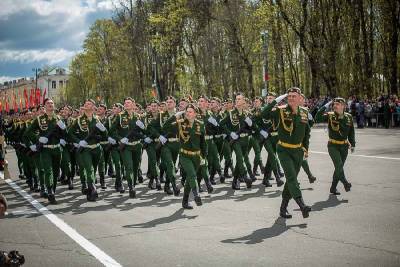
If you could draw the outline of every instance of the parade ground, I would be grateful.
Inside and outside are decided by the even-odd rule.
[[[0,192],[5,195],[9,203],[8,215],[0,219],[0,250],[17,250],[25,256],[27,266],[230,266],[400,266],[400,130],[390,129],[356,129],[356,151],[348,157],[345,168],[346,176],[353,186],[351,192],[345,192],[341,184],[337,187],[342,194],[336,197],[328,193],[333,172],[333,164],[327,152],[327,132],[322,126],[311,131],[309,165],[317,180],[314,184],[310,184],[305,173],[301,169],[299,180],[305,202],[313,208],[309,218],[303,219],[294,200],[289,205],[289,211],[294,217],[288,221],[278,217],[282,187],[266,188],[262,185],[260,176],[251,189],[233,191],[229,179],[223,184],[217,183],[213,194],[201,193],[204,205],[198,208],[193,201],[194,209],[190,211],[181,209],[182,191],[180,197],[168,196],[162,191],[148,190],[146,181],[138,186],[136,199],[129,199],[127,191],[124,195],[114,192],[112,178],[107,179],[108,186],[107,190],[99,190],[99,201],[88,203],[80,191],[79,177],[75,177],[75,189],[70,191],[64,186],[58,186],[56,194],[58,205],[48,205],[46,200],[39,198],[39,193],[30,192],[25,183],[18,178],[15,153],[12,149],[7,152],[11,179],[5,180],[0,177]],[[141,165],[143,172],[147,172],[147,160],[145,154]],[[263,149],[263,162],[268,154]]]

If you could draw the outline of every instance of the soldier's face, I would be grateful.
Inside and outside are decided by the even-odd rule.
[[[97,111],[97,115],[99,116],[103,116],[106,112],[106,109],[103,107],[98,107]]]
[[[51,100],[47,100],[45,106],[46,111],[49,112],[53,112],[54,110],[54,102]]]
[[[176,105],[174,100],[170,99],[169,98],[166,102],[166,105],[168,110],[172,110],[174,109]]]
[[[288,97],[288,102],[289,106],[298,106],[300,103],[300,98],[301,98],[300,94],[299,94],[295,92],[289,92]]]
[[[208,101],[206,99],[202,98],[201,97],[198,101],[198,107],[201,109],[207,109],[208,107]]]
[[[84,104],[83,110],[84,109],[86,111],[90,112],[94,111],[94,104],[90,101],[86,101]]]
[[[186,108],[188,104],[188,102],[184,101],[180,101],[179,106],[179,110],[184,111]]]
[[[255,99],[254,103],[254,107],[256,107],[257,108],[261,106],[261,101],[259,99]]]
[[[158,105],[156,103],[152,103],[150,106],[150,112],[154,113],[158,111]]]
[[[235,103],[236,101],[236,107],[238,108],[242,108],[244,107],[246,103],[244,97],[245,96],[239,95],[237,96],[236,97]]]
[[[334,112],[339,113],[337,114],[341,114],[343,113],[345,108],[345,104],[344,104],[340,102],[334,102],[333,104],[333,108]]]
[[[218,102],[214,100],[213,99],[210,103],[210,108],[214,110],[218,108]]]
[[[270,102],[271,104],[274,99],[275,101],[275,97],[273,96],[267,96],[267,101],[268,105]]]
[[[194,109],[193,108],[189,108],[187,109],[186,110],[185,115],[188,120],[193,121],[196,117],[197,115]]]
[[[132,100],[128,99],[124,101],[124,106],[125,110],[130,110],[130,111],[134,109],[134,102]]]

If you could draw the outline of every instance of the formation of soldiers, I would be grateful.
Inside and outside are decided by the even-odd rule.
[[[310,130],[314,120],[304,104],[305,97],[298,88],[292,87],[284,95],[277,97],[272,91],[265,98],[257,97],[252,101],[239,92],[234,99],[222,101],[218,98],[201,96],[195,101],[190,98],[183,98],[178,101],[172,96],[167,97],[164,102],[152,101],[144,108],[129,97],[109,108],[105,104],[96,105],[95,101],[88,98],[78,110],[66,105],[56,110],[52,100],[47,98],[42,106],[17,114],[4,116],[3,126],[7,142],[15,148],[21,180],[25,179],[31,190],[37,192],[52,204],[56,203],[57,184],[67,185],[69,190],[74,190],[74,178],[79,175],[82,194],[86,195],[87,201],[97,201],[99,184],[102,190],[107,190],[106,175],[115,178],[113,188],[121,194],[128,193],[131,198],[136,198],[136,186],[144,181],[141,168],[142,154],[146,152],[148,160],[147,168],[148,188],[152,190],[162,190],[169,195],[179,196],[183,187],[182,207],[186,209],[193,209],[188,200],[191,192],[198,207],[203,204],[200,194],[205,188],[210,195],[216,182],[225,183],[229,178],[233,190],[240,190],[242,182],[249,189],[257,179],[259,169],[263,175],[262,185],[272,187],[271,180],[275,179],[277,188],[284,185],[280,210],[280,217],[291,218],[286,208],[292,197],[299,206],[303,216],[308,218],[311,208],[304,203],[297,178],[302,166],[312,184],[316,179],[311,173],[307,162]],[[340,194],[337,189],[338,181],[342,182],[346,191],[350,190],[351,184],[347,181],[343,169],[349,147],[353,152],[355,146],[354,129],[351,115],[344,112],[346,102],[341,98],[337,98],[321,108],[316,115],[316,122],[328,122],[329,136],[328,150],[335,167],[330,194]],[[261,156],[263,147],[269,154],[264,166]],[[254,150],[254,161],[250,162],[249,153]],[[177,180],[178,171],[181,179]],[[328,110],[332,105],[333,111]]]

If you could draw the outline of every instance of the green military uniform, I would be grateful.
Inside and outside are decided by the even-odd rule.
[[[143,131],[144,127],[142,128],[137,125],[142,123],[138,114],[133,113],[129,115],[128,111],[123,111],[117,116],[112,125],[110,132],[111,137],[120,143],[124,148],[120,151],[122,160],[125,170],[126,178],[128,183],[129,191],[129,195],[132,199],[136,197],[136,193],[135,186],[137,182],[138,174],[138,170],[140,166],[140,160],[142,149],[141,139],[143,139],[144,135]]]
[[[72,125],[69,131],[69,137],[72,142],[77,145],[78,148],[76,153],[77,159],[82,177],[81,176],[82,188],[82,193],[87,195],[87,201],[95,201],[98,196],[95,184],[95,179],[97,167],[101,157],[102,149],[99,143],[99,141],[104,139],[107,134],[107,129],[101,123],[95,115],[88,117],[85,113],[82,116],[78,117]]]
[[[316,178],[312,173],[309,166],[308,162],[308,158],[304,158],[303,162],[302,163],[302,167],[304,171],[307,175],[310,183],[314,183],[316,179]],[[314,121],[311,114],[309,113],[308,112],[309,119],[309,123],[310,127],[312,127],[314,123]]]
[[[232,184],[232,189],[236,190],[240,190],[240,183],[239,179],[242,179],[246,182],[247,188],[251,188],[252,181],[247,175],[247,170],[246,161],[245,157],[248,157],[247,152],[248,154],[249,133],[251,130],[247,123],[245,121],[249,114],[244,111],[240,111],[235,108],[234,110],[230,111],[228,116],[223,119],[220,124],[224,131],[227,136],[229,136],[231,141],[229,143],[232,147],[236,157],[236,162],[234,170],[234,178]],[[235,140],[233,136],[237,138]]]
[[[183,208],[189,209],[193,208],[188,203],[190,191],[192,191],[197,205],[202,205],[201,199],[198,192],[197,183],[196,178],[200,168],[205,162],[204,162],[207,156],[207,146],[205,138],[205,132],[204,125],[200,120],[195,120],[192,124],[186,119],[177,119],[173,117],[168,120],[173,124],[177,125],[179,133],[180,147],[180,152],[179,156],[181,165],[186,175],[187,179],[184,185],[184,191],[182,204]]]
[[[61,159],[60,138],[65,138],[66,133],[66,129],[61,129],[57,123],[61,122],[60,118],[55,115],[50,116],[46,114],[36,117],[28,128],[25,134],[30,141],[32,146],[39,143],[43,145],[43,149],[39,151],[41,164],[44,171],[44,178],[50,203],[55,203],[55,192],[58,176],[59,176]],[[38,130],[40,134],[36,134]]]
[[[220,165],[220,169],[216,171],[218,172],[220,178],[220,182],[223,183],[225,182],[225,172],[223,176],[221,171],[222,167],[221,166],[221,162],[223,158],[223,150],[225,142],[225,140],[224,136],[226,136],[223,132],[222,128],[221,127],[217,127],[214,133],[214,142],[217,148],[219,159]],[[213,119],[214,118],[217,122],[219,126],[219,124],[223,117],[221,112],[212,112]]]
[[[180,146],[178,136],[178,130],[175,123],[164,123],[171,118],[175,118],[175,113],[161,112],[158,119],[155,122],[156,126],[155,129],[161,128],[159,136],[162,136],[167,139],[167,142],[162,146],[161,151],[161,165],[165,168],[166,174],[166,179],[165,183],[164,190],[167,194],[172,194],[172,191],[170,189],[170,183],[172,186],[174,195],[178,196],[180,192],[176,184],[175,164],[177,160],[179,154],[179,150]]]
[[[355,145],[355,134],[353,120],[351,114],[345,112],[344,114],[338,114],[334,112],[326,112],[326,107],[324,106],[318,110],[315,120],[317,122],[328,122],[328,135],[329,133],[328,150],[329,154],[333,162],[335,169],[332,184],[330,190],[331,194],[340,194],[335,188],[340,180],[342,182],[346,191],[350,191],[351,185],[346,179],[344,171],[344,166],[348,153],[349,146],[354,149]],[[340,99],[339,102],[344,100]]]
[[[60,142],[62,154],[61,157],[61,171],[62,173],[61,178],[62,176],[61,182],[62,180],[66,179],[64,183],[68,184],[69,191],[73,189],[73,183],[74,171],[75,165],[73,164],[73,160],[71,155],[74,153],[74,149],[73,145],[69,142],[67,138],[65,139],[61,139]],[[71,127],[73,120],[70,118],[66,119],[62,119],[68,130]]]
[[[295,111],[288,105],[277,107],[275,107],[277,100],[275,100],[262,109],[262,115],[266,117],[270,116],[270,118],[277,122],[278,137],[277,152],[283,168],[286,178],[286,182],[282,194],[282,202],[280,211],[281,217],[290,218],[292,216],[287,214],[287,206],[291,198],[294,198],[299,206],[305,218],[309,216],[309,212],[311,208],[305,205],[303,200],[302,195],[297,178],[304,157],[304,153],[308,151],[310,132],[310,127],[308,123],[308,110],[299,106]],[[289,89],[289,92],[295,92],[300,95],[300,89]]]
[[[100,179],[100,184],[102,189],[106,189],[105,176],[107,172],[108,163],[110,158],[110,150],[106,149],[109,143],[108,140],[108,136],[104,136],[99,142],[102,148],[102,152],[98,166],[98,171]],[[99,120],[102,124],[106,126],[108,122],[108,118],[106,116],[102,118],[99,118]]]
[[[40,156],[36,153],[32,153],[29,148],[30,144],[30,141],[25,134],[27,130],[32,123],[32,120],[27,120],[22,126],[20,130],[21,132],[21,139],[24,149],[25,153],[23,153],[24,164],[22,165],[26,166],[26,170],[23,172],[26,173],[27,181],[28,185],[30,186],[30,190],[34,190],[37,192],[39,191],[38,184],[38,176],[40,168],[40,164],[37,164],[38,159]],[[39,136],[39,130],[36,130],[35,134]]]
[[[151,189],[155,189],[153,185],[155,180],[157,190],[161,190],[160,180],[158,179],[159,175],[160,149],[158,137],[159,136],[158,132],[154,128],[154,123],[158,118],[158,113],[154,114],[148,113],[145,118],[146,132],[147,139],[145,139],[146,147],[146,151],[148,158],[147,177],[149,178],[149,182],[148,187]]]
[[[261,150],[265,141],[265,139],[260,133],[260,126],[262,126],[261,108],[254,108],[252,111],[252,119],[256,127],[253,127],[252,134],[249,141],[249,151],[253,149],[254,153],[253,170],[253,178],[254,176],[255,178],[258,167],[260,167],[261,172],[264,173],[264,168],[261,157]]]

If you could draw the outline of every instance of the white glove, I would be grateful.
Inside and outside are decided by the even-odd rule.
[[[39,142],[43,144],[47,144],[48,142],[48,138],[46,137],[40,137],[39,140]]]
[[[32,150],[30,151],[36,152],[37,150],[36,145],[32,145],[28,147]]]
[[[64,139],[60,139],[60,142],[59,143],[63,146],[67,145],[66,144],[66,141]]]
[[[79,147],[84,147],[84,148],[88,146],[88,144],[85,140],[81,140],[79,143]]]
[[[102,132],[106,131],[106,129],[104,125],[100,122],[97,122],[96,125],[97,128]]]
[[[205,164],[205,159],[201,159],[200,164],[200,166],[204,166]]]
[[[260,133],[264,138],[265,140],[268,136],[268,132],[264,130],[261,130]]]
[[[75,148],[79,148],[79,144],[75,143],[73,143],[73,144]]]
[[[152,139],[148,137],[147,136],[144,140],[145,143],[150,144],[152,141]]]
[[[184,111],[180,111],[175,113],[175,117],[177,118],[181,117],[184,113]]]
[[[231,131],[230,136],[233,140],[236,140],[240,137],[234,132],[232,132]]]
[[[136,124],[137,126],[143,130],[145,127],[142,121],[138,120],[137,119]]]
[[[228,136],[226,134],[222,134],[222,137],[225,138]]]
[[[248,116],[247,118],[246,116],[245,121],[250,128],[252,125],[252,121]]]
[[[209,117],[208,120],[208,122],[214,125],[214,126],[218,126],[218,123],[214,117]]]
[[[162,135],[160,135],[159,139],[160,141],[163,145],[167,142],[167,138],[166,138]]]
[[[283,94],[285,95],[282,95],[278,97],[275,99],[276,103],[279,103],[289,95],[287,94]]]
[[[125,137],[121,139],[120,142],[120,143],[124,144],[128,144],[129,142],[128,138]]]
[[[108,137],[108,141],[111,145],[115,145],[116,144],[116,140],[110,137]]]
[[[57,123],[58,127],[63,130],[67,129],[66,128],[66,125],[65,124],[62,120],[58,120]]]
[[[324,105],[325,109],[328,109],[332,103],[332,100],[330,101]]]
[[[308,113],[308,120],[313,120],[313,115],[312,117],[311,113]]]

